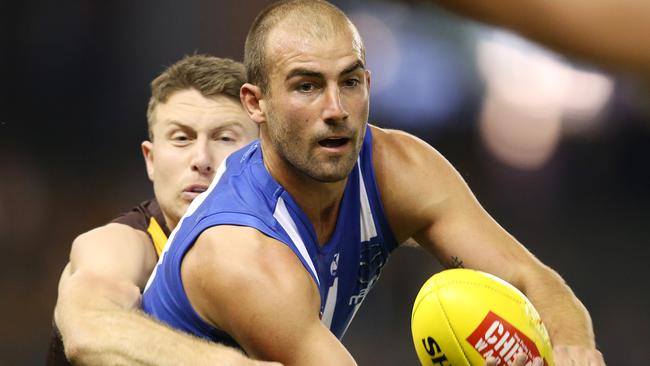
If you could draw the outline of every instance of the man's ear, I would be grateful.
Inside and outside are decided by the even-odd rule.
[[[154,179],[154,164],[153,143],[149,140],[141,142],[141,148],[145,162],[146,166],[147,174],[150,180],[153,181]]]
[[[367,70],[365,71],[366,75],[367,85],[367,89],[368,95],[370,95],[371,79],[371,74],[370,70]]]
[[[252,120],[258,124],[266,123],[266,108],[261,89],[257,86],[246,82],[240,89],[240,100],[244,109]]]

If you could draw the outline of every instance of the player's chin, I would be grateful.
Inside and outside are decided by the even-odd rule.
[[[185,213],[189,207],[192,201],[193,200],[189,200],[182,198],[178,200],[174,206],[174,211],[172,214],[180,219]]]
[[[351,159],[351,161],[330,161],[320,165],[320,169],[312,175],[315,179],[323,183],[333,183],[338,182],[344,180],[348,177],[351,172],[354,165],[355,159]]]

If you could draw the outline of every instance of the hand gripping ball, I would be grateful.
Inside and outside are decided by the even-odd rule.
[[[484,365],[486,357],[496,357],[498,365],[509,365],[516,355],[523,352],[528,356],[527,365],[532,365],[534,357],[542,357],[546,366],[553,365],[551,344],[546,330],[536,310],[525,296],[516,288],[500,278],[483,272],[467,269],[451,269],[435,274],[423,285],[414,303],[411,326],[414,345],[420,361],[425,366],[470,366]]]

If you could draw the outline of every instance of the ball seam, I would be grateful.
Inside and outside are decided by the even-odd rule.
[[[456,345],[461,351],[467,365],[471,366],[471,363],[464,349],[460,343],[457,334],[453,328],[450,323],[449,317],[447,312],[441,301],[440,297],[436,292],[435,296],[437,303],[444,315],[445,323],[448,328],[451,332],[453,336],[454,341]],[[441,288],[437,282],[436,284],[439,290]]]

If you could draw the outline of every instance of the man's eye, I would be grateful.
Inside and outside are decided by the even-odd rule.
[[[171,139],[174,141],[179,142],[185,142],[189,141],[189,137],[187,135],[181,134],[175,134],[177,135],[173,135]]]
[[[312,83],[305,82],[298,85],[298,90],[302,92],[310,92],[314,90],[315,89],[315,85]]]
[[[359,79],[353,78],[351,79],[349,79],[345,80],[344,85],[347,87],[355,87],[360,84],[360,83]]]
[[[236,139],[234,137],[225,135],[223,135],[218,137],[218,140],[226,142],[236,142]]]

